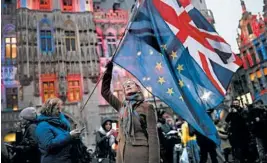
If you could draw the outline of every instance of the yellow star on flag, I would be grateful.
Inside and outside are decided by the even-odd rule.
[[[179,99],[183,101],[184,101],[182,96],[180,96]]]
[[[168,45],[164,44],[162,45],[161,46],[161,47],[163,50],[167,50],[167,46]]]
[[[164,78],[165,77],[159,77],[158,81],[161,85],[166,82]]]
[[[174,95],[173,88],[168,88],[168,91],[165,93],[167,93],[171,96],[173,93]]]
[[[179,84],[181,88],[182,87],[184,86],[184,82],[181,80],[179,80]]]
[[[163,67],[162,68],[162,63],[161,62],[157,62],[156,65],[156,70],[157,68],[160,72],[161,70]]]
[[[176,58],[177,58],[177,52],[172,51],[172,52],[171,56],[173,60]]]
[[[178,70],[180,74],[181,72],[181,71],[185,70],[183,69],[183,65],[178,64],[177,70]]]

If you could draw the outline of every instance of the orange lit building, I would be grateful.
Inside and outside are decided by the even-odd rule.
[[[86,127],[83,137],[87,145],[94,145],[94,132],[99,129],[101,118],[108,116],[113,119],[117,119],[117,114],[102,97],[100,93],[100,83],[97,89],[82,112],[81,109],[94,87],[96,82],[105,70],[105,65],[115,51],[125,31],[135,0],[29,0],[1,0],[2,9],[1,16],[2,25],[1,66],[2,75],[1,82],[2,134],[3,136],[14,129],[14,124],[18,119],[19,110],[29,106],[33,106],[40,108],[46,99],[53,97],[61,98],[64,102],[64,112],[73,124],[77,124]],[[113,74],[113,83],[112,88],[114,93],[118,98],[123,99],[123,91],[121,85],[122,81],[131,76],[119,67],[115,67]],[[192,3],[214,24],[212,13],[207,9],[205,0],[192,0]],[[151,94],[144,90],[145,98],[152,99]],[[113,128],[117,128],[117,124],[113,123]],[[152,91],[151,88],[146,88]]]
[[[267,26],[266,15],[258,14],[253,14],[247,10],[244,0],[241,0],[242,12],[242,16],[239,22],[239,31],[237,40],[240,52],[240,56],[243,62],[243,68],[238,71],[235,76],[233,80],[233,97],[238,97],[242,99],[243,104],[250,103],[254,100],[265,94],[267,91],[267,40],[266,42],[267,34]],[[266,7],[264,7],[266,13]],[[265,100],[267,103],[267,98]]]

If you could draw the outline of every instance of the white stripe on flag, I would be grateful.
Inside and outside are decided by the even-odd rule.
[[[227,44],[222,42],[218,42],[214,40],[212,40],[208,38],[205,39],[211,44],[213,48],[218,49],[220,51],[227,53],[232,53],[231,47]]]
[[[166,21],[165,21],[174,34],[175,36],[179,31],[179,29],[174,26],[170,24]]]
[[[214,62],[227,69],[233,72],[235,72],[239,67],[236,63],[232,62],[226,64],[222,62],[221,58],[218,55],[218,54],[208,49],[191,37],[189,36],[186,40],[184,44],[185,47],[187,47],[193,51],[194,53],[190,55],[195,55],[199,52],[203,53],[203,54]]]
[[[177,0],[161,0],[162,2],[174,9],[178,16],[183,12],[184,12],[184,8],[179,6],[177,2]]]

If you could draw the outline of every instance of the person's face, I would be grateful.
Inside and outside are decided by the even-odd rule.
[[[126,95],[130,95],[135,93],[139,91],[139,89],[137,85],[133,81],[129,80],[127,81],[123,84],[123,87]]]
[[[233,100],[233,106],[235,107],[239,107],[240,105],[239,106],[239,101],[235,100],[234,102]]]
[[[105,124],[105,129],[106,131],[110,131],[112,126],[111,122],[109,121],[108,120]]]

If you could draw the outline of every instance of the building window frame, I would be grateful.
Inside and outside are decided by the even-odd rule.
[[[248,23],[247,26],[248,35],[254,34],[253,33],[252,27],[250,23]]]
[[[6,106],[8,107],[5,107],[9,110],[12,109],[13,111],[18,110],[18,88],[16,87],[9,87],[5,89],[6,93]]]
[[[69,51],[76,51],[77,47],[76,46],[76,34],[74,30],[65,30],[65,40],[66,50]]]
[[[74,4],[72,0],[62,0],[63,11],[72,11],[73,10],[73,6]]]
[[[97,36],[98,46],[97,45],[97,50],[99,57],[105,57],[105,52],[103,46],[103,38],[101,36]]]
[[[17,57],[17,50],[16,41],[16,37],[5,37],[5,58],[8,59],[16,59]]]
[[[40,32],[40,48],[42,52],[52,52],[53,50],[53,43],[52,30],[45,30],[41,29]]]
[[[78,102],[82,100],[82,90],[81,75],[79,74],[69,74],[67,77],[68,86],[67,95],[68,102]]]
[[[56,74],[41,74],[41,89],[40,93],[41,91],[42,102],[44,103],[47,99],[55,97],[58,97],[58,93],[56,85],[57,83],[57,79]],[[45,85],[46,84],[48,85]]]
[[[39,7],[39,9],[44,10],[49,10],[51,5],[50,2],[50,0],[40,0]]]
[[[108,52],[108,56],[111,57],[115,51],[117,46],[117,39],[115,38],[117,38],[113,33],[109,33],[106,37],[107,43]]]

